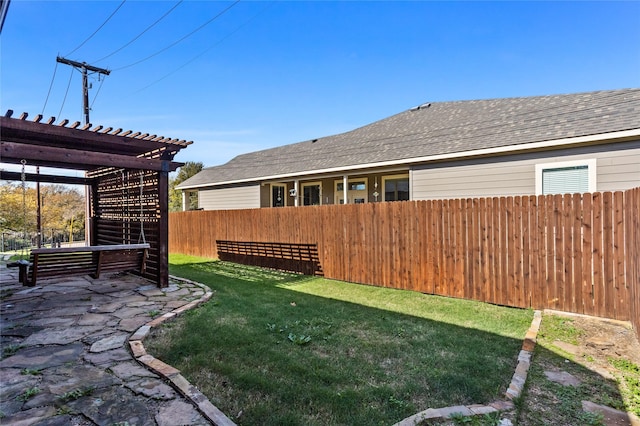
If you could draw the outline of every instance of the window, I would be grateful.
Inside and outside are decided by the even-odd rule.
[[[539,195],[594,192],[596,189],[596,159],[542,164],[536,165],[536,194]]]
[[[317,182],[312,183],[302,184],[303,205],[321,205],[321,183]]]
[[[282,207],[286,206],[286,186],[283,184],[271,184],[271,207]]]
[[[350,191],[355,190],[366,190],[366,185],[365,181],[354,181],[356,182],[349,181],[348,187]],[[343,191],[344,186],[342,181],[338,181],[336,185],[336,190],[339,191]]]
[[[394,201],[409,200],[409,180],[408,176],[404,175],[398,176],[391,176],[382,178],[383,181],[384,193],[383,201]]]
[[[348,203],[366,203],[368,199],[367,186],[367,178],[356,178],[352,179],[348,179],[347,188],[348,189],[347,194]],[[336,180],[335,185],[334,200],[335,204],[344,204],[344,180]]]

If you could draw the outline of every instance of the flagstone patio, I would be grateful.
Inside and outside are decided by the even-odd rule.
[[[208,425],[214,423],[195,407],[203,404],[192,397],[202,396],[187,382],[182,388],[169,386],[177,380],[184,380],[178,371],[145,353],[141,341],[151,326],[201,303],[211,295],[196,283],[171,281],[169,287],[162,289],[142,278],[127,274],[111,274],[95,280],[87,276],[41,281],[39,286],[31,288],[18,285],[17,271],[2,264],[0,268],[0,323],[2,354],[0,365],[0,424],[49,426],[56,425]]]

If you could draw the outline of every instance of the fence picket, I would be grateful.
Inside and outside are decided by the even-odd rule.
[[[613,238],[614,227],[613,224],[613,199],[611,191],[603,194],[603,242],[604,248],[602,253],[604,265],[604,283],[605,289],[603,293],[605,305],[603,312],[615,311],[615,290],[614,281]]]
[[[574,257],[572,231],[573,231],[572,198],[572,194],[566,194],[563,196],[562,215],[562,223],[563,245],[564,253],[562,254],[563,262],[563,280],[564,284],[562,299],[564,302],[563,310],[575,312],[575,298],[573,292],[573,265]]]
[[[625,260],[624,253],[625,245],[624,240],[625,236],[624,231],[624,218],[623,203],[624,201],[622,192],[616,192],[613,194],[614,208],[614,217],[613,221],[614,241],[613,253],[614,281],[615,294],[614,301],[614,308],[616,312],[629,312],[628,302],[629,296],[627,284],[625,277]]]

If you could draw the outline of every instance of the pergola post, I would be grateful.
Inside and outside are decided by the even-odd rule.
[[[168,277],[169,273],[168,260],[168,244],[169,238],[168,231],[169,227],[168,222],[168,206],[169,202],[168,193],[169,184],[168,161],[167,164],[167,169],[158,172],[158,206],[159,210],[158,229],[158,240],[159,244],[158,257],[158,286],[163,288],[168,286]]]

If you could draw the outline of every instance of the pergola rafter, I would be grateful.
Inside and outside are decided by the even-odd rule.
[[[151,246],[145,276],[154,280],[160,288],[168,285],[168,173],[177,169],[183,163],[173,162],[175,154],[193,142],[108,127],[87,125],[81,127],[78,121],[68,126],[70,120],[62,120],[57,126],[53,117],[44,123],[40,114],[32,121],[27,120],[26,112],[18,118],[12,118],[13,111],[9,110],[0,120],[0,163],[20,164],[24,161],[30,166],[52,167],[87,172],[85,177],[27,174],[24,180],[31,181],[87,185],[90,189],[88,202],[90,244],[130,244],[139,242],[142,236]],[[5,180],[21,180],[21,173],[2,171],[0,177]]]

